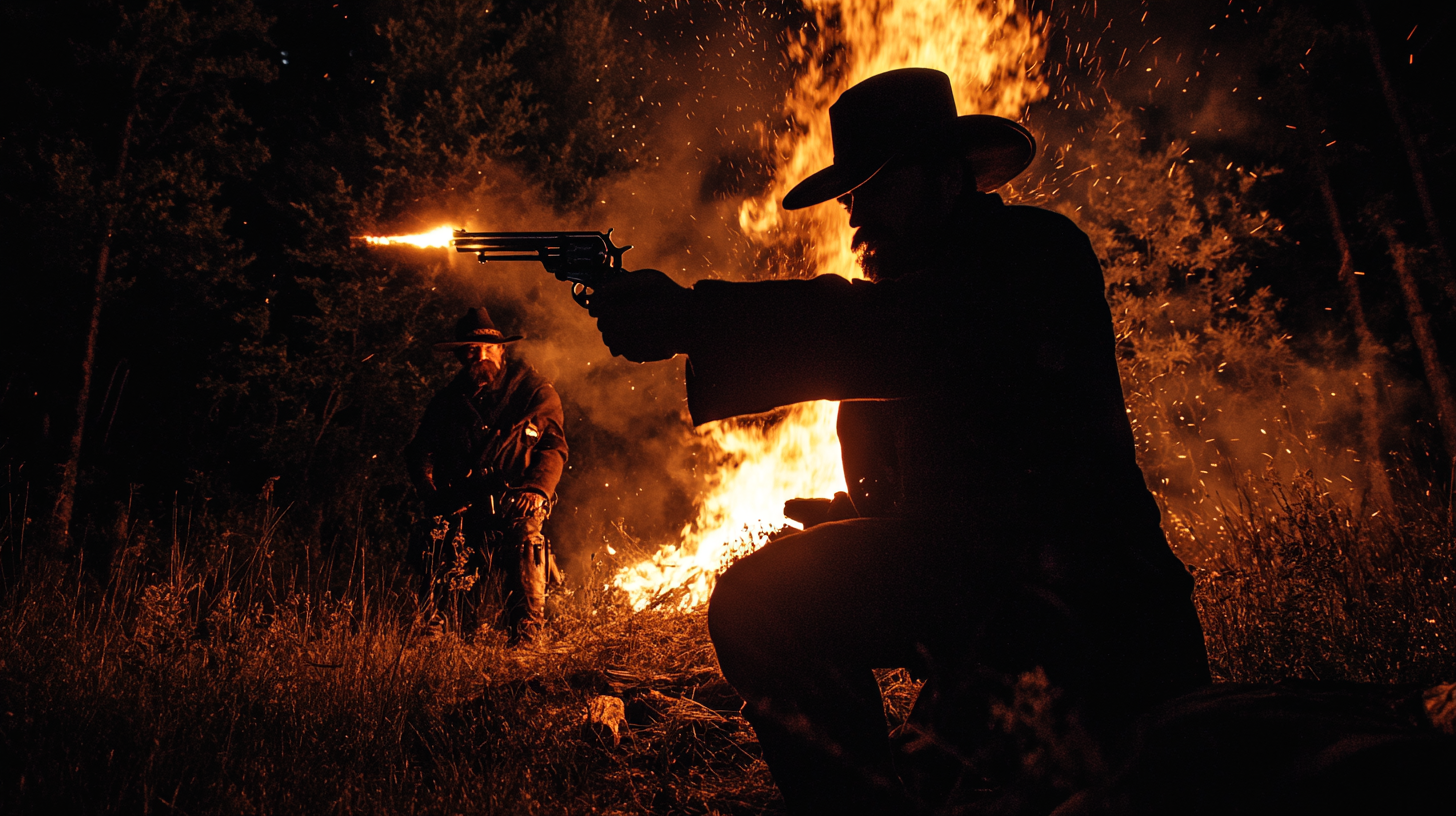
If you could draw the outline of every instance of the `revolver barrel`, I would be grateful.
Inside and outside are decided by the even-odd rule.
[[[451,244],[460,252],[490,253],[490,260],[536,260],[540,253],[563,250],[569,246],[578,245],[584,241],[601,240],[597,233],[536,233],[520,232],[498,233],[474,233],[456,230]],[[514,255],[527,252],[538,253],[515,258]]]
[[[572,298],[585,307],[589,301],[589,291],[597,285],[604,275],[621,268],[623,254],[630,246],[618,247],[613,244],[610,229],[605,232],[480,232],[454,231],[451,243],[458,252],[474,252],[481,263],[508,261],[537,261],[559,279],[572,282]]]

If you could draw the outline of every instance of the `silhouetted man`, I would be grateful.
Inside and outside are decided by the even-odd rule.
[[[1114,741],[1136,711],[1209,680],[1201,632],[1190,598],[1191,578],[1167,547],[1156,506],[1138,469],[1116,363],[1113,332],[1098,261],[1086,237],[1065,217],[1035,208],[1006,206],[990,192],[1025,170],[1035,153],[1034,139],[1020,125],[994,116],[957,116],[949,79],[937,70],[905,69],[875,76],[846,91],[830,111],[836,162],[797,185],[782,202],[790,210],[837,199],[846,207],[868,282],[835,277],[749,283],[703,281],[686,290],[653,269],[624,274],[595,293],[590,308],[612,353],[643,362],[687,353],[688,401],[696,424],[815,399],[838,400],[847,480],[858,518],[826,523],[772,542],[725,571],[712,597],[708,624],[724,674],[740,693],[776,780],[792,813],[893,813],[909,808],[895,776],[878,689],[871,668],[919,665],[975,688],[979,677],[1012,677],[1040,666],[1073,705],[1079,723],[1100,739]],[[957,734],[968,754],[986,718]]]
[[[504,623],[511,646],[534,641],[544,624],[548,554],[542,530],[568,455],[561,402],[554,388],[532,367],[505,354],[505,345],[523,339],[522,335],[505,336],[495,326],[485,308],[469,309],[456,325],[454,340],[434,344],[436,351],[453,352],[461,362],[460,373],[429,404],[406,454],[410,475],[436,526],[431,540],[416,554],[431,597],[447,588],[471,591],[472,600],[478,602],[477,581],[490,572],[500,575],[505,591]]]

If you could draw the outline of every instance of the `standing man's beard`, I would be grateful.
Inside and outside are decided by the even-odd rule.
[[[478,386],[494,386],[502,369],[502,365],[490,360],[476,360],[465,365],[463,373],[471,382]]]

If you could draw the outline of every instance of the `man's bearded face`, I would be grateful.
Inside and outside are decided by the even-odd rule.
[[[500,344],[480,344],[463,347],[458,352],[465,375],[477,385],[486,385],[492,383],[497,377],[503,366],[503,354],[504,346]]]
[[[867,277],[875,281],[891,279],[916,271],[934,256],[939,233],[960,191],[960,177],[953,174],[959,167],[945,162],[944,166],[908,165],[891,164],[867,182],[839,199],[849,212],[850,226],[857,228],[851,244]]]
[[[859,263],[867,278],[873,281],[892,279],[912,270],[917,260],[916,246],[890,232],[861,226],[856,231],[852,240],[852,250],[856,255]]]

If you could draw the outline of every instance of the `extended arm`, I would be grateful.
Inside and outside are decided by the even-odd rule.
[[[591,309],[612,352],[637,361],[664,359],[678,353],[688,354],[688,403],[695,424],[807,400],[902,397],[931,390],[949,376],[943,363],[949,345],[963,345],[966,339],[951,328],[965,323],[965,315],[954,316],[958,292],[929,291],[930,281],[876,284],[828,275],[809,280],[742,283],[703,280],[689,290],[678,286],[660,272],[644,270],[625,274],[598,292]]]
[[[965,341],[949,332],[946,298],[927,296],[925,282],[871,284],[828,275],[805,281],[777,281],[754,283],[701,282],[693,288],[695,331],[688,345],[687,389],[690,409],[695,424],[803,401],[892,398],[927,392],[947,381],[947,350]]]
[[[1099,265],[1085,236],[1063,217],[1040,209],[999,207],[961,233],[946,238],[947,251],[924,272],[888,282],[849,281],[831,274],[808,280],[743,283],[704,280],[687,290],[652,269],[623,274],[598,292],[590,309],[612,352],[640,362],[688,354],[688,405],[695,424],[803,401],[900,398],[970,387],[994,400],[1017,399],[1017,391],[1038,390],[1042,405],[1075,405],[1117,383],[1111,344],[1111,330]],[[1103,401],[1121,410],[1121,395],[1108,393]]]

